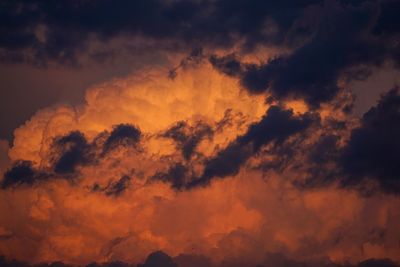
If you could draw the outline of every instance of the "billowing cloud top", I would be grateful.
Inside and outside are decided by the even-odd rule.
[[[144,267],[167,266],[338,266],[400,266],[400,161],[400,94],[397,87],[389,89],[360,119],[353,115],[354,96],[348,88],[352,81],[365,79],[382,66],[400,67],[399,1],[239,1],[152,1],[102,1],[61,1],[1,2],[0,57],[2,61],[47,66],[60,64],[78,68],[90,61],[96,62],[123,55],[138,47],[146,51],[160,50],[168,59],[168,67],[149,65],[123,78],[118,78],[88,87],[83,104],[61,104],[41,109],[15,131],[12,147],[1,141],[0,160],[0,240],[0,266],[140,266]]]

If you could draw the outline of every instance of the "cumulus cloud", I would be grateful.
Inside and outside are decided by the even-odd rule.
[[[2,3],[1,20],[10,28],[4,28],[0,43],[2,59],[26,60],[42,64],[53,61],[68,65],[79,61],[80,54],[89,53],[92,38],[107,42],[119,37],[142,39],[142,47],[151,42],[171,57],[190,51],[189,56],[173,60],[171,68],[149,66],[131,75],[89,87],[82,105],[56,105],[39,110],[15,131],[12,147],[1,143],[1,153],[9,156],[1,158],[0,223],[0,263],[6,266],[30,266],[36,264],[106,266],[233,266],[359,266],[399,266],[400,214],[398,153],[399,95],[396,89],[389,91],[360,120],[350,113],[355,98],[346,88],[350,80],[367,78],[372,67],[398,63],[398,27],[392,26],[396,19],[391,12],[399,7],[393,1],[309,1],[272,3],[268,1],[157,1],[129,2],[123,7],[105,0],[95,5],[91,2],[58,2]],[[166,53],[164,45],[174,50]]]
[[[396,116],[396,94],[393,90],[359,122],[343,111],[345,95],[339,101],[311,110],[299,101],[265,101],[267,95],[250,95],[236,79],[219,72],[208,61],[201,61],[178,69],[175,79],[168,78],[168,69],[150,70],[138,75],[106,83],[89,89],[84,106],[57,106],[39,111],[15,132],[15,141],[8,154],[13,164],[4,175],[0,192],[1,230],[0,250],[7,260],[14,258],[31,263],[61,261],[67,264],[111,263],[126,266],[142,262],[144,266],[158,266],[164,260],[172,266],[187,266],[205,264],[212,266],[241,266],[298,264],[327,261],[332,265],[357,264],[363,260],[388,258],[398,263],[399,217],[399,198],[372,186],[375,193],[367,197],[353,187],[343,187],[335,170],[341,163],[341,153],[354,146],[357,131],[375,134],[375,119],[384,116],[378,122],[389,125]],[[267,257],[266,253],[283,255],[284,259]],[[370,168],[375,168],[373,164],[365,164]]]

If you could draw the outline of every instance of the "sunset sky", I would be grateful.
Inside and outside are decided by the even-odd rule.
[[[305,267],[400,267],[400,0],[42,0],[0,0],[0,267]]]

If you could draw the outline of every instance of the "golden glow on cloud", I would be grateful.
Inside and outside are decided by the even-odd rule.
[[[394,196],[380,195],[364,198],[354,191],[337,188],[333,186],[305,191],[298,190],[291,183],[293,177],[300,175],[294,168],[281,172],[263,172],[255,166],[262,161],[262,156],[256,154],[243,166],[238,174],[224,179],[214,179],[209,186],[180,191],[171,188],[170,184],[150,179],[159,171],[167,171],[172,162],[185,162],[173,141],[162,136],[164,132],[182,120],[193,126],[200,121],[215,129],[213,137],[202,139],[195,150],[199,155],[193,155],[193,172],[201,174],[203,157],[212,156],[245,132],[250,124],[259,121],[267,109],[264,95],[250,95],[241,89],[237,80],[218,73],[208,63],[182,68],[175,79],[168,78],[166,69],[150,69],[134,76],[108,82],[88,89],[83,106],[56,106],[41,110],[15,131],[15,141],[8,154],[11,160],[32,160],[37,168],[46,169],[50,164],[50,145],[56,137],[78,129],[91,141],[103,131],[110,131],[115,124],[126,123],[136,125],[143,133],[140,148],[121,147],[112,151],[96,164],[79,167],[77,179],[72,182],[61,179],[54,179],[38,184],[0,191],[0,249],[6,256],[35,262],[60,260],[80,264],[96,261],[122,260],[132,262],[142,261],[151,251],[162,250],[174,256],[184,253],[203,254],[217,262],[238,257],[250,263],[260,261],[266,252],[284,252],[294,258],[302,259],[326,257],[337,262],[355,262],[373,257],[389,258],[399,260],[398,246],[400,211],[400,200]],[[132,176],[130,184],[121,195],[115,196],[93,190],[94,183],[104,189],[123,175]],[[288,101],[285,105],[297,114],[303,114],[309,110],[302,101]],[[384,227],[386,232],[383,240],[375,241],[371,228],[378,231]],[[327,107],[321,107],[326,116],[344,116]]]
[[[73,130],[79,130],[92,140],[100,131],[110,130],[112,126],[121,123],[130,123],[136,125],[145,133],[149,135],[154,135],[180,121],[215,123],[222,120],[228,112],[242,117],[244,124],[240,126],[242,131],[235,130],[222,139],[232,139],[245,131],[247,125],[260,119],[266,109],[263,96],[249,96],[240,86],[237,80],[220,74],[209,65],[205,64],[200,67],[188,67],[184,70],[174,79],[167,78],[168,69],[154,69],[146,70],[142,73],[122,80],[115,80],[89,89],[86,94],[85,105],[77,107],[65,106],[49,108],[40,111],[22,126],[15,131],[14,145],[9,154],[11,160],[24,159],[39,163],[43,154],[54,137],[65,134]],[[220,140],[224,142],[229,140]]]

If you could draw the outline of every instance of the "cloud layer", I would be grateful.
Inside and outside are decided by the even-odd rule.
[[[327,259],[336,264],[355,263],[372,258],[388,258],[398,262],[399,218],[398,180],[394,170],[388,175],[384,170],[396,168],[394,139],[381,138],[390,145],[382,152],[386,160],[374,160],[377,151],[368,139],[377,140],[381,133],[396,134],[385,130],[384,125],[394,125],[398,114],[398,92],[394,89],[388,93],[358,122],[347,115],[343,108],[345,100],[316,109],[298,101],[265,102],[266,95],[250,95],[241,88],[239,81],[216,71],[207,60],[180,68],[174,80],[168,77],[168,69],[147,71],[140,75],[114,81],[89,89],[83,106],[57,106],[40,111],[15,132],[14,146],[8,151],[12,164],[4,174],[1,194],[1,250],[7,257],[33,262],[61,260],[71,264],[84,264],[119,260],[132,263],[143,261],[152,251],[162,250],[176,258],[180,254],[199,254],[215,265],[237,261],[249,265],[262,264],[266,253],[278,253],[296,262],[309,262]]]
[[[339,267],[398,266],[400,256],[400,182],[399,155],[400,96],[398,88],[389,88],[361,119],[351,114],[355,96],[347,89],[352,81],[365,79],[376,68],[388,65],[399,68],[399,30],[395,13],[400,7],[396,1],[286,1],[277,4],[267,1],[128,1],[119,7],[108,1],[11,2],[1,3],[2,34],[0,38],[0,53],[2,62],[22,62],[41,65],[58,64],[78,67],[87,60],[112,57],[109,44],[119,38],[150,51],[156,47],[170,59],[170,67],[147,66],[124,78],[116,78],[87,89],[82,105],[57,105],[39,110],[15,131],[12,147],[1,141],[1,156],[0,225],[0,263],[6,266],[30,266],[44,262],[44,266],[85,265],[94,266],[276,266],[334,266]]]

